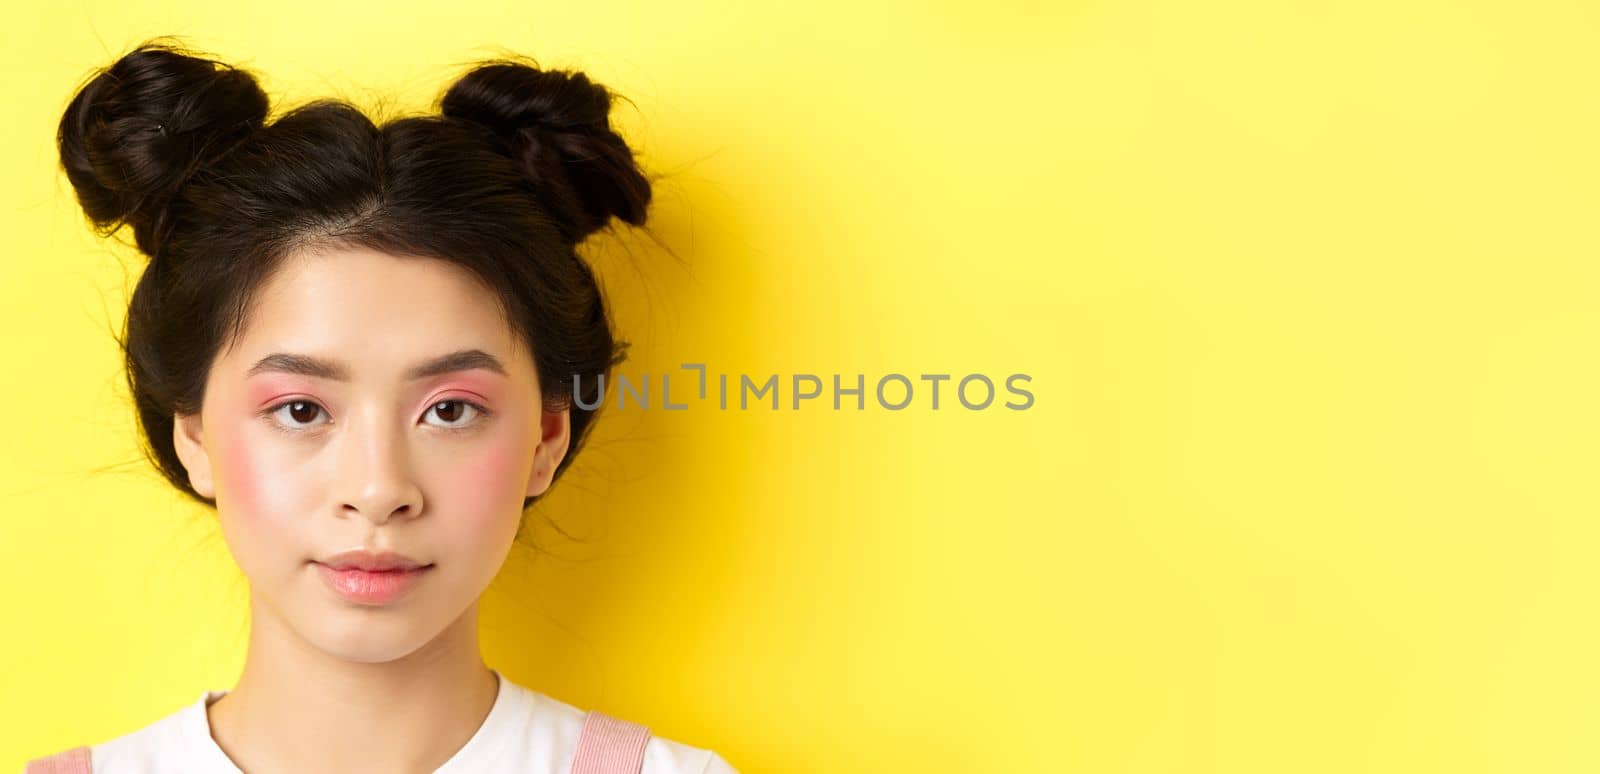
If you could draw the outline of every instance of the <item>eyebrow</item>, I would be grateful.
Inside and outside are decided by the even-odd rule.
[[[306,355],[280,352],[271,354],[256,362],[246,373],[246,379],[265,372],[279,372],[340,381],[350,381],[350,370],[342,363]],[[508,374],[502,363],[492,355],[481,350],[472,349],[453,352],[416,365],[405,373],[405,379],[415,380],[447,373],[477,369],[485,369],[504,376]]]

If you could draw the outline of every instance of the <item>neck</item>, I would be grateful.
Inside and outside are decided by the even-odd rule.
[[[253,598],[251,632],[244,668],[235,688],[211,704],[207,713],[213,738],[241,770],[315,772],[355,771],[432,772],[459,750],[482,724],[497,696],[498,681],[482,660],[478,647],[476,602],[430,642],[412,652],[388,661],[364,662],[342,658],[313,646]]]

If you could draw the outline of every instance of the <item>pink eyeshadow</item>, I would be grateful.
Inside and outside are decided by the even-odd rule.
[[[247,409],[254,407],[266,408],[265,404],[277,397],[293,394],[308,394],[312,392],[310,384],[298,380],[279,378],[261,378],[250,383],[246,393]]]
[[[458,391],[473,393],[480,399],[487,401],[497,401],[502,389],[502,380],[486,375],[471,373],[466,373],[443,377],[438,381],[427,384],[431,394],[435,392]]]

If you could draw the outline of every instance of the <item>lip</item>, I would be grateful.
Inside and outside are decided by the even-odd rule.
[[[423,564],[402,555],[391,553],[372,553],[361,549],[342,553],[314,563],[324,581],[332,590],[351,602],[366,605],[384,605],[398,600],[415,587],[422,577],[433,568],[433,564]]]
[[[319,560],[318,563],[336,570],[354,569],[373,572],[397,570],[408,570],[422,567],[427,564],[413,559],[408,556],[394,552],[373,552],[363,549],[353,549]]]

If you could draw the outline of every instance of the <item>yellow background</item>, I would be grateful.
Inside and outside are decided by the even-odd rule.
[[[632,99],[616,116],[645,163],[662,172],[653,226],[688,267],[636,233],[590,245],[634,349],[633,376],[705,361],[714,374],[1032,375],[1032,409],[967,411],[949,399],[900,411],[738,410],[613,411],[542,513],[582,540],[540,530],[546,554],[516,553],[485,604],[489,663],[559,699],[648,723],[657,734],[716,750],[744,772],[1575,772],[1600,770],[1597,498],[1600,120],[1592,5],[1572,2],[810,2],[118,3],[98,1],[14,8],[0,48],[8,105],[0,129],[0,331],[5,438],[0,453],[0,771],[47,752],[128,732],[234,680],[242,658],[245,589],[205,511],[186,505],[139,462],[112,332],[141,258],[89,233],[56,165],[53,128],[80,79],[141,39],[168,33],[256,72],[279,105],[327,94],[397,111],[426,109],[463,63],[506,49],[584,71]]]

